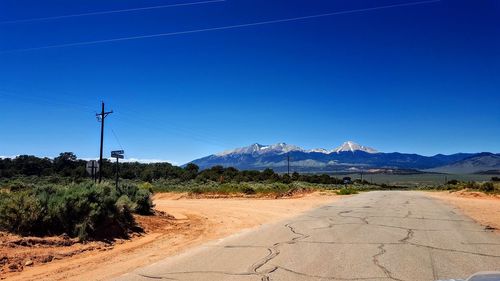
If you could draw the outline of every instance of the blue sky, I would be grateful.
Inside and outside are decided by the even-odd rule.
[[[132,11],[25,21],[31,19],[197,2],[189,0],[108,1],[92,0],[1,0],[0,5],[0,155],[32,154],[42,156],[54,156],[63,151],[73,151],[82,159],[98,156],[99,126],[95,118],[102,99],[114,112],[107,120],[105,151],[123,148],[128,158],[169,160],[181,164],[212,153],[257,142],[264,144],[286,142],[308,148],[332,148],[349,139],[385,152],[397,151],[425,154],[490,151],[500,153],[500,2],[495,0],[473,1],[445,0],[402,6],[398,4],[418,2],[395,0],[324,1],[310,0],[232,0]],[[65,47],[61,45],[222,27],[332,13],[339,11],[353,12],[306,19],[200,32]]]

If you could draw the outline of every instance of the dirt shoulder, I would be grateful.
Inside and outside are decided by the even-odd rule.
[[[427,192],[428,195],[432,197],[437,198],[457,207],[465,214],[483,225],[494,229],[498,232],[500,232],[500,196],[496,195],[489,195],[479,192],[474,192],[463,190],[462,191],[452,192]]]
[[[172,216],[137,217],[139,224],[145,228],[146,233],[127,240],[118,240],[114,243],[93,242],[85,244],[63,237],[46,238],[42,239],[21,237],[6,234],[0,235],[0,262],[4,262],[0,278],[12,280],[106,280],[179,253],[208,241],[225,237],[243,230],[297,215],[307,210],[336,200],[341,197],[332,194],[315,192],[285,199],[253,198],[190,198],[185,194],[164,193],[155,195],[154,200],[156,210],[166,212]],[[20,268],[10,269],[6,259],[9,259]],[[53,243],[44,242],[48,240],[57,241]]]

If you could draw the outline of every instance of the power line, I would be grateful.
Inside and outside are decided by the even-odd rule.
[[[206,131],[207,130],[201,131],[202,129],[198,128],[196,129],[190,129],[188,128],[184,125],[180,124],[176,125],[170,119],[170,122],[164,123],[162,123],[174,129],[181,131],[183,131],[190,134],[195,134],[204,138],[206,138],[215,140],[219,139],[219,136]],[[156,119],[144,117],[143,113],[132,109],[129,109],[125,110],[120,110],[120,113],[123,113],[136,116],[133,118],[137,118],[141,119],[147,123],[157,123]]]
[[[176,125],[170,122],[166,123],[162,123],[162,126],[156,125],[158,120],[141,116],[141,113],[133,110],[121,110],[115,113],[124,119],[134,122],[140,121],[140,128],[148,128],[155,131],[164,130],[174,131],[177,135],[182,135],[192,140],[202,143],[226,148],[231,145],[220,140],[216,135],[200,131],[200,129],[189,129],[184,126]],[[62,108],[69,111],[77,111],[91,113],[97,113],[89,106],[51,97],[49,98],[29,96],[20,92],[5,91],[0,89],[0,100],[3,97],[10,99],[14,99],[25,104],[30,104],[44,106],[50,106],[58,109]],[[111,128],[112,132],[115,136],[119,145],[123,148],[117,135]]]
[[[91,107],[86,105],[81,104],[60,99],[56,99],[52,97],[48,98],[37,96],[28,96],[24,93],[9,91],[5,91],[0,89],[0,96],[8,97],[10,99],[15,99],[19,101],[23,101],[28,103],[40,105],[50,105],[60,107],[61,105],[65,105],[75,107],[79,107],[86,110],[91,110]]]
[[[204,32],[234,29],[248,27],[281,23],[305,20],[310,19],[326,17],[337,15],[365,12],[391,8],[411,6],[440,2],[442,0],[425,0],[427,1],[422,1],[389,5],[358,9],[347,10],[313,15],[289,18],[264,21],[249,23],[225,26],[199,29],[155,34],[133,36],[109,39],[60,44],[29,48],[8,50],[0,52],[2,54],[17,52],[21,52],[57,48],[70,47],[92,45],[97,44],[117,42],[133,40],[152,38],[199,33]]]
[[[227,0],[210,0],[208,1],[204,1],[184,3],[173,4],[153,6],[137,8],[123,9],[114,10],[106,11],[90,12],[77,14],[73,14],[57,16],[44,17],[24,19],[6,21],[0,22],[0,24],[10,24],[43,21],[71,18],[89,16],[110,14],[140,11],[157,9],[161,9],[173,7],[187,6],[205,4],[221,2],[225,2]]]
[[[177,135],[182,135],[191,139],[192,140],[202,143],[222,147],[228,147],[229,145],[225,143],[194,131],[189,130],[183,127],[178,127],[172,124],[166,123],[162,123],[162,126],[156,124],[159,121],[138,116],[132,117],[125,115],[121,113],[117,113],[120,118],[132,122],[140,121],[140,128],[145,129],[149,129],[153,131],[163,131],[167,130],[171,131],[174,130]]]
[[[113,128],[110,127],[110,131],[111,129],[113,136],[114,134],[115,139],[119,145],[122,150],[124,150],[122,145],[118,137],[117,136],[117,135],[113,129]]]

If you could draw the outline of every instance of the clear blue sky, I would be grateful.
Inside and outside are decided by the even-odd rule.
[[[63,151],[73,151],[80,157],[89,158],[98,156],[99,125],[94,117],[103,99],[114,112],[106,121],[119,139],[120,145],[111,130],[107,130],[105,150],[124,148],[129,158],[170,160],[180,164],[215,152],[256,142],[265,143],[286,142],[308,148],[332,148],[349,139],[387,152],[395,151],[425,154],[490,151],[500,153],[500,0],[473,1],[447,0],[404,6],[366,10],[362,9],[412,2],[407,0],[348,0],[231,0],[156,9],[28,21],[22,20],[193,2],[189,0],[112,0],[1,0],[0,5],[0,155],[32,154],[42,156],[54,156]],[[63,47],[37,48],[84,42],[221,27],[352,10],[356,12],[277,23],[141,39]]]

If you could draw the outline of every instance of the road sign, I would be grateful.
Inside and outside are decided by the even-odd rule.
[[[124,150],[117,150],[115,151],[111,151],[111,157],[116,158],[116,188],[118,191],[119,177],[119,159],[124,159]]]
[[[124,157],[123,152],[121,153],[117,153],[116,151],[112,151],[111,153],[111,157],[116,158],[123,159]]]
[[[99,168],[99,162],[96,160],[91,160],[87,162],[86,167],[87,172],[92,176],[94,176]]]

